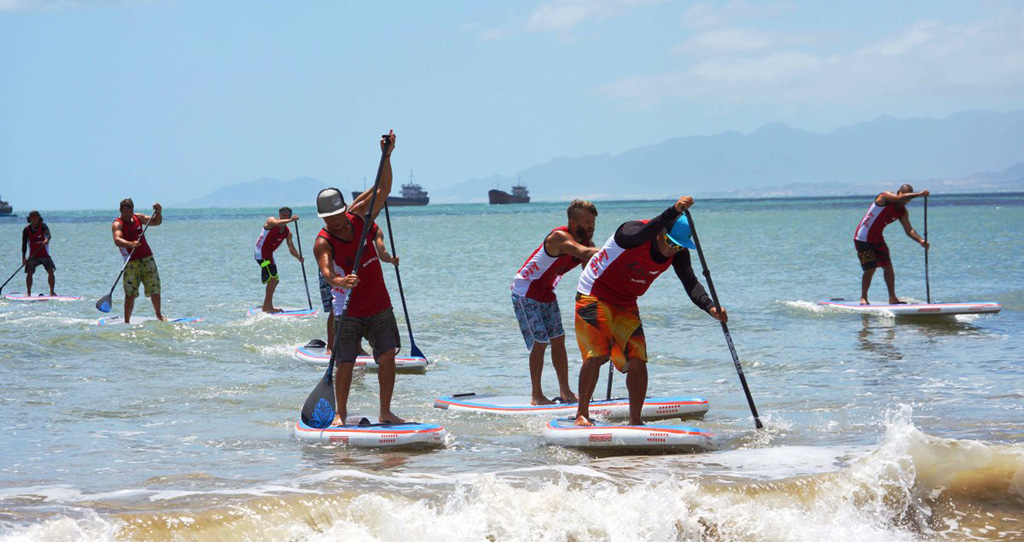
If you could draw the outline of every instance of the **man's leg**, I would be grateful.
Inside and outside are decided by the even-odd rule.
[[[383,423],[404,423],[403,419],[395,415],[391,410],[391,403],[393,395],[396,374],[395,363],[395,351],[391,350],[384,353],[377,357],[378,371],[378,381],[380,389],[380,406],[379,421]]]
[[[883,276],[888,290],[889,300],[889,304],[896,304],[902,302],[896,297],[895,288],[895,279],[894,270],[892,265],[888,265],[883,268]]]
[[[54,270],[48,270],[48,283],[50,290],[50,296],[56,296],[55,289],[55,274]]]
[[[126,296],[124,302],[124,322],[129,323],[134,307],[135,297],[130,297]]]
[[[863,271],[862,282],[862,289],[860,301],[860,305],[865,305],[869,304],[868,297],[868,291],[870,287],[874,272],[875,272],[875,268],[871,268]]]
[[[548,344],[535,341],[529,355],[529,364],[531,383],[531,405],[545,405],[553,403],[543,393],[541,382],[541,378],[544,365],[544,355]]]
[[[31,292],[33,281],[34,270],[30,272],[26,272],[26,295],[31,297]]]
[[[161,299],[160,294],[154,294],[150,296],[154,309],[156,316],[158,320],[165,320],[165,318],[161,312]]]
[[[648,386],[648,373],[646,363],[641,360],[632,359],[628,362],[626,383],[629,397],[629,425],[642,425],[641,413],[645,398]]]
[[[327,337],[326,350],[325,354],[328,356],[331,356],[334,343],[334,321],[335,317],[333,311],[328,313],[327,328]]]
[[[347,401],[351,385],[354,365],[354,360],[346,362],[336,362],[335,367],[334,384],[334,388],[336,404],[336,411],[335,418],[331,425],[336,426],[344,425],[347,414]]]
[[[584,361],[581,368],[578,387],[579,391],[579,403],[577,411],[576,425],[593,425],[589,418],[589,404],[600,376],[601,366],[610,359],[605,355],[604,357],[589,358]]]
[[[565,346],[565,336],[562,335],[551,339],[551,351],[552,363],[555,370],[559,385],[559,394],[562,399],[567,402],[576,402],[577,398],[569,386],[568,365],[567,354]]]
[[[281,312],[273,307],[273,296],[279,281],[275,278],[271,278],[266,282],[265,291],[265,297],[263,302],[262,309],[266,313]]]

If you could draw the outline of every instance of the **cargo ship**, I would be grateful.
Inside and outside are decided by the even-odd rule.
[[[488,195],[490,204],[506,204],[529,203],[530,199],[529,192],[526,186],[520,183],[512,187],[512,193],[510,194],[501,190],[493,189],[489,190]]]
[[[410,182],[402,185],[401,196],[389,195],[387,199],[387,204],[392,207],[397,206],[426,206],[429,202],[428,192],[423,190],[422,186],[414,182],[412,173],[410,171]],[[353,190],[352,194],[353,200],[363,192]]]
[[[13,207],[6,201],[2,200],[2,197],[0,197],[0,217],[7,216],[13,216]]]

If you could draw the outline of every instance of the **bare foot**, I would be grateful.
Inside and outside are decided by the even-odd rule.
[[[861,299],[860,297],[860,305],[868,305],[870,304],[867,298],[862,297]]]
[[[890,299],[889,304],[893,305],[902,304],[906,304],[906,302],[898,299],[898,298],[894,300],[892,299]]]
[[[548,399],[543,395],[538,396],[533,396],[531,399],[531,405],[535,406],[544,405],[548,405],[553,404],[553,401]]]
[[[157,320],[162,321],[166,321],[166,318],[161,314],[157,314],[156,316]]]
[[[580,426],[594,426],[593,422],[586,416],[578,415],[575,422],[575,425]]]
[[[385,413],[382,413],[379,417],[379,422],[382,423],[400,424],[406,422],[402,419],[389,411]]]
[[[327,357],[331,357],[332,355],[332,351],[331,349],[327,349],[325,350],[325,354]]]
[[[571,403],[578,403],[578,397],[570,390],[561,390],[560,396],[564,402]]]
[[[283,312],[283,309],[271,307],[270,308],[264,307],[263,306],[262,311],[268,313],[278,313]]]
[[[334,418],[330,425],[333,426],[341,426],[345,425],[345,416],[341,413],[336,413]]]
[[[642,420],[636,420],[630,419],[630,423],[627,425],[634,426],[641,426],[645,425]]]

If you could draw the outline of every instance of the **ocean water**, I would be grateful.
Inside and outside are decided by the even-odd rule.
[[[95,300],[108,292],[121,264],[108,227],[116,212],[43,212],[52,232],[59,293],[85,296],[80,302],[0,304],[0,538],[14,540],[750,540],[1021,540],[1024,533],[1024,195],[934,196],[929,200],[930,284],[933,301],[995,301],[1004,304],[1001,314],[911,320],[819,309],[818,299],[859,296],[860,271],[850,238],[870,199],[698,200],[691,210],[720,299],[730,314],[730,330],[765,429],[756,431],[719,324],[693,306],[672,274],[663,275],[640,302],[649,347],[651,396],[697,394],[711,401],[706,419],[689,423],[717,434],[715,451],[680,455],[593,455],[546,445],[541,436],[544,420],[452,413],[431,408],[435,397],[462,392],[528,394],[527,356],[507,294],[513,274],[550,229],[565,222],[565,202],[516,206],[444,205],[392,209],[392,222],[416,344],[433,363],[425,375],[398,375],[393,410],[408,419],[445,424],[450,434],[444,449],[414,452],[361,450],[299,443],[290,435],[301,405],[323,371],[292,359],[294,347],[324,336],[325,317],[297,319],[246,315],[263,297],[252,249],[262,221],[275,209],[197,210],[166,208],[164,224],[146,233],[161,271],[165,316],[206,316],[195,325],[96,326]],[[894,225],[887,230],[901,298],[925,300],[924,253]],[[671,201],[600,202],[595,240],[602,243],[622,221],[655,217]],[[307,304],[300,264],[280,249],[277,305],[300,309]],[[23,219],[0,220],[0,281],[17,268]],[[571,326],[575,270],[558,287],[574,387],[580,364]],[[349,410],[375,414],[378,386],[373,374],[356,377]],[[321,223],[310,208],[298,208],[302,249],[308,256]],[[913,225],[923,232],[922,200],[910,204]],[[549,395],[558,390],[549,362],[543,378]],[[21,274],[2,289],[5,294],[25,291]],[[149,300],[138,300],[136,315],[153,316]],[[871,299],[884,300],[884,284],[878,274]],[[394,273],[386,273],[393,301],[400,304]],[[309,263],[312,302],[318,307],[314,267]],[[616,375],[613,394],[625,396],[624,377]],[[122,309],[123,289],[114,289],[114,312]],[[45,285],[45,272],[38,271],[35,292]]]

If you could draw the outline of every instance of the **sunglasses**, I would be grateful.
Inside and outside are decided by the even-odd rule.
[[[665,233],[663,236],[665,242],[669,248],[674,249],[680,249],[687,248],[682,245],[676,243]]]

